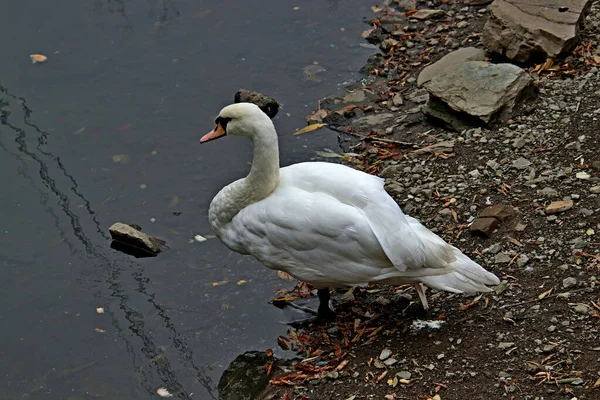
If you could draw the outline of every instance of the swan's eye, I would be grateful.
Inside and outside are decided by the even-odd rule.
[[[224,131],[226,131],[227,125],[230,120],[231,122],[231,118],[220,117],[220,116],[216,118],[215,123],[223,128]]]

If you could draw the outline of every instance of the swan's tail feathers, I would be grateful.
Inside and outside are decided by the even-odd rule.
[[[440,274],[424,276],[420,279],[422,283],[432,288],[458,293],[464,293],[473,294],[479,292],[488,292],[492,290],[487,285],[498,285],[500,281],[497,276],[485,269],[465,255],[457,248],[447,243],[437,235],[425,227],[417,220],[408,216],[409,223],[411,227],[419,236],[424,243],[426,258],[426,266],[429,268],[436,268],[440,270]],[[443,273],[444,268],[448,270],[448,273]]]
[[[456,261],[450,264],[450,267],[453,268],[462,275],[478,283],[488,285],[496,285],[500,284],[500,280],[496,275],[488,271],[465,255],[456,248],[452,246]]]
[[[463,254],[456,248],[452,247],[454,251],[455,260],[449,266],[452,271],[447,274],[423,277],[421,280],[425,285],[435,289],[458,293],[474,294],[480,292],[489,292],[493,290],[486,285],[497,285],[501,282],[496,275],[486,270]]]

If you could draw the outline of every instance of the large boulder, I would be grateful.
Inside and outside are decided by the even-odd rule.
[[[484,28],[482,38],[483,44],[491,51],[502,55],[518,63],[529,63],[536,62],[565,54],[572,50],[578,43],[580,26],[591,6],[592,0],[495,0],[489,7],[490,17]]]
[[[417,83],[420,86],[429,81],[443,70],[449,66],[459,64],[468,61],[484,61],[486,57],[485,50],[472,47],[465,47],[447,54],[434,63],[424,68],[418,76]]]
[[[430,96],[428,104],[424,111],[428,115],[445,121],[457,129],[464,129],[463,125],[452,123],[455,119],[483,124],[487,124],[497,119],[504,120],[509,118],[515,105],[522,96],[533,93],[533,80],[527,72],[517,66],[510,64],[494,64],[483,61],[470,61],[465,63],[448,66],[424,85]]]

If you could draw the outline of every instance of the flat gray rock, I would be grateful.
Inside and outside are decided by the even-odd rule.
[[[422,20],[424,20],[432,18],[437,18],[446,15],[446,12],[442,10],[436,9],[435,10],[429,9],[423,9],[418,11],[414,14],[409,17],[412,18]]]
[[[343,101],[347,103],[356,103],[363,102],[367,100],[367,96],[363,90],[358,90],[347,94],[343,97]]]
[[[447,54],[439,60],[423,69],[419,75],[416,83],[421,86],[426,82],[430,81],[433,77],[449,66],[459,64],[468,61],[483,61],[485,58],[485,50],[472,47],[465,47],[467,48],[462,48]]]
[[[160,252],[168,249],[164,241],[151,236],[141,231],[140,226],[132,226],[121,222],[117,222],[110,227],[109,231],[113,240],[121,245],[117,248],[129,254],[140,256],[144,256],[144,252],[154,256]],[[122,248],[123,245],[130,249]]]
[[[490,51],[503,55],[516,62],[525,63],[538,62],[549,57],[555,57],[569,52],[579,43],[579,30],[583,20],[590,9],[593,0],[496,0],[489,7],[490,17],[484,28],[482,36],[482,42]]]
[[[381,113],[379,114],[374,114],[362,117],[356,120],[355,123],[358,126],[370,127],[377,126],[384,124],[388,122],[394,118],[394,114],[390,113]]]
[[[511,64],[494,64],[482,61],[471,61],[460,64],[452,65],[446,68],[424,85],[430,95],[430,101],[441,103],[449,109],[463,116],[477,120],[486,124],[496,119],[508,119],[518,99],[525,94],[524,91],[532,86],[533,80],[523,69]]]

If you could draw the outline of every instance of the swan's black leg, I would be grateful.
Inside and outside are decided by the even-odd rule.
[[[320,302],[318,309],[317,317],[319,321],[330,321],[334,319],[336,315],[334,311],[331,310],[329,306],[330,298],[330,292],[328,288],[323,289],[319,289],[317,294],[319,298]]]
[[[329,308],[330,294],[329,289],[319,289],[317,293],[320,303],[316,312],[301,306],[295,305],[292,303],[287,303],[293,308],[312,314],[316,316],[305,319],[291,321],[285,323],[291,326],[299,327],[306,326],[313,323],[320,323],[332,321],[336,318],[336,313]]]

